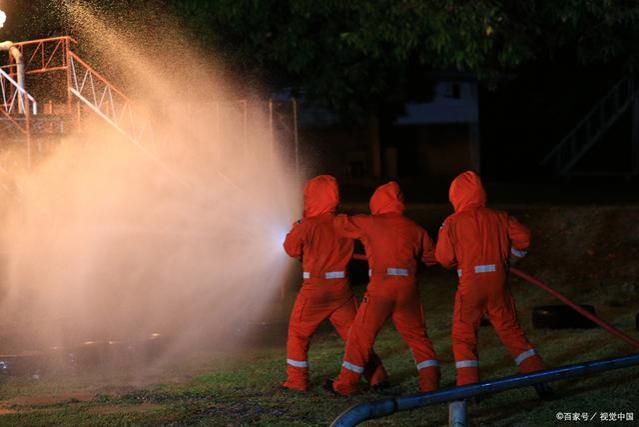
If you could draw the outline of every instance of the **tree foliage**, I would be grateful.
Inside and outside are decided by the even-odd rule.
[[[621,57],[635,58],[637,54],[636,42],[639,31],[639,4],[632,1],[594,0],[524,0],[515,2],[487,0],[324,0],[320,2],[309,0],[282,0],[277,2],[254,0],[178,0],[170,2],[175,12],[202,42],[221,52],[237,69],[274,87],[292,86],[312,98],[342,109],[374,108],[397,99],[418,98],[428,93],[426,74],[432,70],[452,70],[471,73],[482,79],[495,79],[529,61],[550,59],[568,50],[583,62],[606,61]]]
[[[431,87],[427,76],[430,71],[459,71],[492,81],[526,63],[551,60],[559,55],[574,55],[576,60],[586,63],[626,60],[633,65],[639,55],[639,2],[631,0],[473,0],[276,0],[88,0],[84,2],[109,11],[125,20],[128,10],[147,8],[150,19],[159,16],[158,9],[175,16],[183,28],[204,47],[219,56],[247,81],[265,83],[269,89],[291,88],[313,99],[343,111],[376,109],[381,106],[427,97]],[[15,21],[4,34],[17,39],[61,33],[69,30],[63,11],[65,2],[78,0],[6,0],[5,4]]]
[[[452,2],[444,7],[433,7],[433,1],[347,1],[327,0],[320,2],[308,0],[270,2],[245,0],[224,0],[208,1],[180,0],[173,5],[178,14],[199,38],[225,55],[236,68],[276,87],[289,86],[304,91],[307,97],[320,100],[339,109],[376,108],[382,100],[386,103],[399,98],[427,96],[430,88],[426,75],[428,70],[452,68],[463,70],[477,70],[502,41],[485,30],[497,16],[498,9],[487,2],[474,2],[460,9]],[[517,62],[515,48],[512,55],[502,57],[504,61]],[[451,28],[465,28],[460,31]]]

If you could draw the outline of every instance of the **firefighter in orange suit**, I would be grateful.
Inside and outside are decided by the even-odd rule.
[[[456,212],[448,217],[441,227],[435,253],[438,262],[447,268],[456,267],[459,278],[459,284],[455,299],[452,338],[453,352],[456,363],[457,385],[479,382],[479,358],[477,348],[477,333],[483,314],[488,316],[501,341],[511,354],[522,373],[543,369],[544,365],[538,353],[529,342],[518,322],[514,300],[507,283],[509,257],[520,258],[525,256],[530,240],[530,231],[507,213],[485,207],[486,195],[479,176],[469,171],[461,174],[453,180],[449,192],[449,198]]]
[[[309,365],[307,356],[311,338],[321,322],[328,319],[345,342],[357,310],[356,300],[350,287],[346,272],[347,266],[353,254],[354,244],[352,239],[337,236],[333,222],[336,208],[339,202],[339,191],[336,179],[332,176],[322,175],[310,180],[304,190],[304,208],[303,219],[297,222],[286,236],[284,248],[288,255],[303,260],[303,284],[294,304],[289,325],[287,348],[287,380],[282,384],[285,388],[304,391],[309,387]],[[386,382],[387,375],[377,355],[372,352],[366,375],[372,387]]]
[[[439,382],[439,364],[431,342],[427,335],[416,280],[417,262],[421,260],[428,265],[436,265],[433,243],[424,229],[403,215],[405,205],[397,182],[391,182],[377,188],[370,201],[371,215],[359,215],[350,217],[343,215],[336,217],[336,226],[345,236],[360,239],[364,245],[369,265],[370,281],[362,303],[359,308],[347,342],[345,356],[339,376],[333,381],[327,381],[325,387],[344,396],[357,393],[360,377],[366,365],[377,334],[387,319],[391,318],[396,328],[411,349],[419,375],[419,388],[423,393],[437,389]]]

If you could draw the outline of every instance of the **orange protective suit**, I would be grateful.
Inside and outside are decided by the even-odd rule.
[[[399,333],[412,350],[419,376],[419,389],[424,392],[435,390],[439,382],[439,364],[431,342],[426,333],[423,312],[416,284],[417,263],[420,259],[428,265],[436,264],[433,243],[424,229],[403,215],[404,205],[398,183],[391,182],[378,188],[370,200],[371,215],[359,215],[351,217],[340,215],[335,218],[336,226],[345,236],[360,239],[364,245],[369,264],[370,281],[362,303],[359,308],[346,345],[346,353],[339,376],[333,383],[333,390],[344,395],[354,394],[358,389],[358,383],[366,365],[377,334],[386,320],[390,317]]]
[[[292,257],[302,259],[303,267],[303,284],[294,304],[289,324],[287,348],[287,380],[283,383],[284,387],[297,390],[308,390],[308,361],[307,356],[311,338],[322,321],[329,319],[342,339],[346,341],[348,333],[357,311],[356,300],[349,285],[346,270],[353,253],[353,239],[337,236],[333,222],[336,208],[339,202],[339,191],[336,179],[331,176],[322,175],[309,181],[304,190],[304,218],[295,224],[286,237],[284,244],[285,251]],[[387,379],[387,375],[377,355],[373,353],[367,368],[367,377],[372,386]]]
[[[515,360],[521,372],[529,372],[545,368],[543,362],[527,339],[518,322],[514,300],[507,283],[509,256],[524,257],[530,241],[530,231],[507,213],[485,207],[486,195],[479,176],[471,171],[460,174],[450,185],[449,198],[456,212],[446,219],[440,230],[435,254],[438,262],[448,269],[456,265],[460,283],[455,298],[452,338],[453,351],[456,363],[458,386],[479,381],[479,359],[477,349],[477,333],[482,317],[486,314],[502,342]]]

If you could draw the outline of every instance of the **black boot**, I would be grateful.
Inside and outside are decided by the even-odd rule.
[[[339,395],[337,396],[341,395],[335,391],[333,387],[333,380],[329,378],[322,384],[323,389],[334,395]]]
[[[541,400],[551,400],[555,397],[555,393],[553,388],[551,387],[549,383],[542,382],[544,383],[539,383],[534,385],[535,390],[538,396]]]
[[[375,393],[383,393],[391,387],[391,383],[387,380],[383,380],[371,386],[371,390]]]

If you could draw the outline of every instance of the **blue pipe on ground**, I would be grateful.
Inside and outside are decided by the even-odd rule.
[[[453,387],[432,392],[399,397],[389,398],[358,404],[348,409],[334,420],[330,427],[351,427],[369,419],[387,416],[397,412],[435,404],[465,399],[470,397],[494,393],[510,389],[533,385],[538,383],[556,381],[562,379],[586,376],[609,370],[639,365],[639,353],[621,357],[595,360],[546,370],[500,378],[458,387]]]

